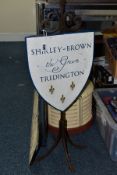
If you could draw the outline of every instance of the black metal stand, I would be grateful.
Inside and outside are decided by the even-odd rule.
[[[36,157],[35,158],[31,164],[31,165],[36,163],[42,160],[48,156],[56,147],[61,140],[62,142],[65,154],[66,160],[67,163],[70,170],[71,171],[73,171],[71,172],[75,171],[75,167],[74,166],[71,162],[71,159],[68,148],[68,142],[72,145],[79,149],[82,149],[86,147],[86,146],[74,143],[73,142],[70,137],[67,130],[67,121],[65,116],[65,112],[61,112],[61,117],[59,123],[59,132],[55,142],[52,146],[44,155]]]

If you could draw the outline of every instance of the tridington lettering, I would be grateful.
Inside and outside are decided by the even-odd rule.
[[[55,74],[47,76],[40,77],[42,83],[45,82],[57,80],[68,78],[79,76],[84,74],[84,71],[76,71],[74,72],[69,72],[62,74]]]

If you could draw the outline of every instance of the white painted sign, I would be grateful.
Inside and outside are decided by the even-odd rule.
[[[49,36],[39,37],[31,37],[26,39],[27,45],[28,60],[30,73],[34,84],[37,90],[42,97],[51,105],[61,111],[63,111],[69,107],[77,97],[80,93],[84,86],[89,76],[92,64],[93,57],[94,43],[94,32],[88,32],[86,33],[81,33],[69,34]]]

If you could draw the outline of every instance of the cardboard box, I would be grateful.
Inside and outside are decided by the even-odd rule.
[[[109,63],[110,68],[113,76],[116,78],[117,78],[117,58],[116,60],[117,55],[115,56],[113,55],[112,50],[109,45],[108,43],[108,39],[112,39],[108,37],[104,37],[105,49],[105,56]]]

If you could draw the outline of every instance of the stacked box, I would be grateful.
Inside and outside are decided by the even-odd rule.
[[[109,63],[110,68],[113,76],[117,78],[117,49],[116,51],[117,47],[117,37],[113,37],[109,38],[108,37],[104,37],[105,49],[105,55]]]
[[[110,101],[106,106],[103,100],[104,99],[110,100],[115,97],[117,97],[117,88],[101,88],[103,89],[98,89],[94,91],[93,95],[96,103],[96,118],[102,138],[103,138],[108,149],[110,156],[113,161],[117,161],[117,114],[116,112],[114,117],[113,118],[112,113],[112,109],[109,110],[110,106]]]

